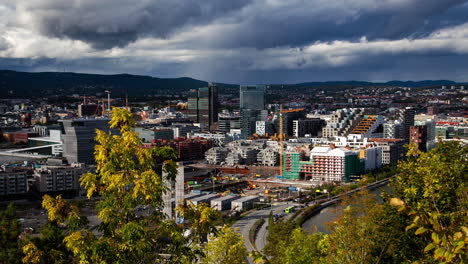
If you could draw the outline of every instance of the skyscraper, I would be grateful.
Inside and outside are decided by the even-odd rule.
[[[245,85],[240,87],[240,101],[241,123],[241,130],[243,135],[247,137],[255,133],[256,127],[256,121],[262,120],[262,114],[265,114],[264,108],[265,102],[264,98],[266,85]]]
[[[264,85],[243,85],[245,86],[240,86],[240,109],[263,110],[264,110],[265,101],[264,99],[266,86]]]
[[[210,130],[211,126],[218,121],[218,111],[219,107],[218,98],[218,87],[211,84],[207,87],[203,87],[196,90],[190,90],[188,98],[188,117],[194,122],[202,124],[202,129]]]
[[[62,132],[63,148],[63,155],[69,163],[76,162],[90,164],[95,164],[94,155],[94,151],[96,132],[96,128],[107,132],[112,130],[112,134],[118,134],[117,129],[110,129],[109,124],[110,119],[73,119],[71,120],[61,120],[59,124],[60,124]]]
[[[414,125],[415,110],[414,109],[410,107],[405,107],[407,108],[401,109],[397,112],[397,119],[401,121],[402,125],[401,127],[402,129],[401,135],[404,140],[405,144],[410,142],[410,127]]]

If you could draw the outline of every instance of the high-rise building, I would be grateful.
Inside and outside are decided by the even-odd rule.
[[[240,86],[240,109],[263,110],[265,106],[265,101],[264,99],[266,87],[265,85],[242,85],[244,86]]]
[[[402,127],[401,136],[405,143],[409,143],[410,135],[410,127],[414,125],[414,121],[415,111],[414,109],[410,107],[405,107],[407,108],[401,109],[397,112],[397,116],[398,120],[400,120],[402,124]]]
[[[419,150],[423,151],[427,151],[427,126],[423,125],[424,126],[418,125],[416,126],[411,126],[410,129],[410,143],[416,143],[418,147]]]
[[[177,213],[174,212],[175,207],[179,206],[183,202],[184,198],[184,167],[182,163],[178,162],[177,165],[177,171],[175,177],[175,181],[171,181],[168,177],[168,173],[163,170],[162,176],[163,180],[163,185],[167,188],[163,195],[163,203],[164,205],[162,209],[163,213],[167,219],[174,219],[174,217],[177,217]],[[175,200],[173,204],[173,199]]]
[[[219,107],[218,96],[218,87],[211,84],[207,87],[203,87],[196,90],[190,90],[188,97],[188,116],[193,122],[200,123],[202,127],[202,129],[209,130],[214,124],[218,122],[218,111]]]
[[[246,137],[250,136],[256,132],[256,121],[258,121],[262,120],[262,110],[242,109],[241,112],[241,127],[242,135]]]
[[[427,142],[426,151],[430,150],[435,147],[436,143],[436,121],[432,118],[425,118],[429,116],[421,115],[416,115],[415,118],[414,125],[417,126],[425,126],[427,130]]]
[[[114,135],[119,132],[115,129],[110,129],[109,124],[110,119],[72,119],[68,120],[61,120],[60,124],[62,132],[63,148],[63,155],[69,163],[77,162],[82,163],[91,164],[95,164],[94,155],[94,150],[96,133],[95,129],[99,129],[105,131],[112,131]]]

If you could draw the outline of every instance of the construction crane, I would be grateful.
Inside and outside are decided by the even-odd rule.
[[[288,110],[284,110],[283,112],[282,104],[280,104],[279,119],[279,132],[280,150],[279,154],[280,164],[280,176],[283,176],[283,156],[284,140],[283,123],[283,114],[286,113],[299,112],[304,110],[304,108],[294,109]]]

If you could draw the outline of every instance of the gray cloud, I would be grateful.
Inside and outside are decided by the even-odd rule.
[[[32,0],[18,3],[17,10],[22,23],[27,26],[34,25],[40,33],[50,36],[63,38],[64,37],[87,42],[100,49],[126,45],[141,37],[149,36],[160,37],[166,37],[183,26],[204,24],[220,16],[224,16],[248,4],[249,0],[224,1],[210,0],[199,1],[183,0],[145,0],[141,1],[129,0],[70,0],[66,1],[48,0]]]
[[[445,1],[433,0],[385,1],[368,0],[356,1],[316,1],[285,1],[283,6],[266,5],[262,6],[258,4],[249,6],[246,11],[238,14],[236,24],[230,25],[228,29],[221,28],[217,39],[213,40],[212,45],[218,47],[250,47],[265,48],[281,46],[299,46],[317,41],[350,40],[355,41],[364,36],[369,40],[380,39],[392,39],[424,37],[439,29],[449,26],[458,25],[468,21],[468,5],[463,5],[467,0],[449,0]]]
[[[297,0],[284,1],[250,0],[223,1],[215,0],[196,1],[186,0],[144,0],[140,1],[130,0],[71,0],[67,1],[47,0],[32,0],[19,2],[16,7],[19,20],[27,27],[33,26],[43,35],[84,41],[100,49],[124,46],[143,37],[168,38],[182,31],[190,31],[192,27],[203,25],[218,25],[218,31],[213,31],[214,35],[207,40],[199,41],[209,47],[249,47],[266,48],[286,45],[297,46],[316,41],[347,40],[356,40],[366,35],[367,39],[392,39],[421,37],[443,27],[460,24],[468,21],[466,0],[419,0],[397,1],[363,0],[359,1]]]

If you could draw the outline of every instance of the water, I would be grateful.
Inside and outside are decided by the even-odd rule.
[[[328,234],[331,232],[327,228],[327,223],[332,221],[336,219],[343,207],[338,204],[335,204],[323,209],[317,214],[308,219],[302,226],[304,231],[307,233],[320,232]],[[369,192],[377,197],[377,201],[381,204],[382,200],[380,197],[383,189],[387,192],[391,192],[391,188],[387,185],[380,187]]]

